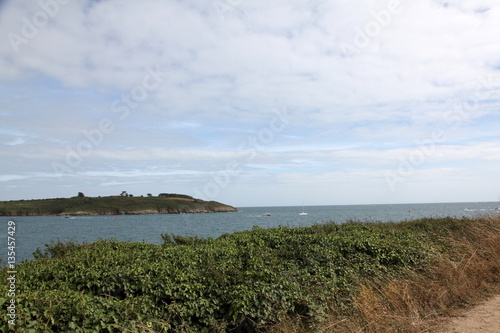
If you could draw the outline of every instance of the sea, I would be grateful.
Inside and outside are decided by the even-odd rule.
[[[55,241],[92,242],[100,239],[114,239],[122,241],[144,242],[158,244],[163,242],[160,234],[165,233],[184,236],[217,237],[223,234],[252,229],[255,226],[270,228],[282,226],[295,227],[333,222],[342,224],[348,221],[373,222],[396,222],[425,217],[469,217],[489,215],[500,215],[500,210],[495,210],[500,204],[493,202],[469,202],[467,203],[393,204],[310,206],[305,207],[306,215],[298,215],[304,207],[240,207],[239,212],[229,213],[176,214],[153,215],[77,216],[66,218],[59,216],[38,216],[0,217],[0,265],[4,265],[14,259],[16,263],[33,259],[33,253],[37,248],[44,249],[45,245]],[[15,226],[15,230],[9,226]]]

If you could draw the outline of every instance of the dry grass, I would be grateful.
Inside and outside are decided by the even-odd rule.
[[[488,293],[500,291],[500,216],[476,219],[459,232],[450,232],[446,235],[441,235],[440,239],[444,245],[443,250],[435,254],[431,264],[413,271],[403,278],[383,281],[367,281],[360,286],[357,296],[352,301],[354,311],[349,316],[336,314],[334,308],[325,322],[312,328],[303,327],[300,320],[290,320],[273,327],[272,333],[309,332],[371,333],[397,332],[402,333],[414,333],[431,332],[439,322],[439,318],[450,313],[455,309],[462,308],[485,298]]]

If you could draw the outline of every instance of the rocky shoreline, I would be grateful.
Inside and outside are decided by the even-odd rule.
[[[159,211],[157,210],[124,211],[100,211],[96,212],[86,211],[80,211],[68,213],[54,214],[38,213],[20,214],[16,214],[2,215],[5,216],[63,216],[61,217],[69,216],[87,216],[110,215],[149,215],[172,214],[192,214],[215,213],[223,213],[238,212],[237,208],[231,207],[222,207],[218,208],[194,209],[171,209],[169,210],[163,209]]]
[[[122,211],[118,212],[106,211],[94,212],[82,211],[78,211],[73,213],[63,214],[59,214],[56,216],[85,216],[108,215],[149,215],[172,214],[187,214],[210,213],[219,213],[238,212],[237,208],[231,207],[221,207],[219,208],[193,209],[171,209],[151,210],[129,211]]]

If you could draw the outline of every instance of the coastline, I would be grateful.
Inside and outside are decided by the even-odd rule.
[[[102,216],[119,215],[155,215],[178,214],[188,214],[223,213],[227,213],[238,212],[237,208],[231,207],[226,208],[221,206],[220,208],[206,209],[189,209],[157,210],[124,211],[100,211],[96,212],[90,211],[79,211],[68,213],[55,214],[45,213],[16,214],[0,215],[6,217],[33,216],[59,216],[63,217],[78,216],[97,216],[104,215]]]
[[[237,208],[215,201],[206,201],[189,197],[130,197],[111,196],[107,197],[81,197],[48,199],[5,201],[0,202],[0,216],[86,216],[109,215],[141,215],[164,214],[189,214],[204,213],[237,212]]]

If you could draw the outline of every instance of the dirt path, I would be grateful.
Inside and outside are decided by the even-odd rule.
[[[450,322],[445,325],[444,329],[437,331],[440,333],[500,333],[500,294],[479,305],[465,311],[457,317],[452,319]]]

